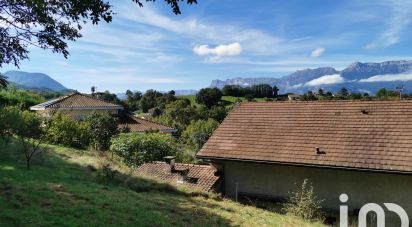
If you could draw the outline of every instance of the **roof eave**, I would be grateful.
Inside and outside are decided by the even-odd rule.
[[[44,109],[49,110],[123,110],[123,107],[119,106],[113,107],[94,107],[90,106],[92,107],[49,107]]]
[[[253,163],[274,164],[292,166],[308,167],[317,168],[333,169],[346,170],[350,170],[354,171],[354,170],[366,172],[386,173],[397,174],[408,175],[412,175],[412,171],[391,170],[385,169],[360,168],[356,167],[339,166],[327,165],[319,165],[313,164],[297,163],[287,162],[273,161],[261,160],[245,159],[233,158],[217,157],[200,155],[196,155],[196,158],[200,159],[204,159],[222,161],[230,161],[249,162]]]

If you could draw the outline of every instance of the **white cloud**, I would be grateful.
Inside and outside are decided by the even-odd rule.
[[[367,49],[373,49],[377,47],[377,45],[373,43],[371,43],[364,45],[364,48]]]
[[[311,52],[311,57],[320,57],[325,52],[325,48],[321,47],[319,48],[317,48]]]
[[[369,49],[380,47],[387,47],[395,44],[400,41],[400,36],[405,27],[407,27],[412,21],[412,1],[408,0],[390,0],[388,1],[384,1],[384,7],[390,7],[392,11],[392,15],[388,15],[388,19],[385,20],[387,29],[380,35],[378,39],[364,46],[364,48]]]
[[[334,74],[332,75],[326,75],[312,80],[304,84],[306,85],[303,86],[315,86],[327,84],[335,84],[342,83],[344,82],[344,78],[339,74]]]
[[[398,81],[407,81],[412,80],[412,74],[388,74],[384,75],[379,75],[370,77],[366,79],[362,79],[358,81],[360,82],[379,82]]]
[[[207,45],[196,45],[193,49],[194,53],[198,55],[206,55],[225,56],[233,56],[238,55],[242,52],[242,48],[240,44],[236,42],[228,45],[220,45],[214,48],[211,48]]]

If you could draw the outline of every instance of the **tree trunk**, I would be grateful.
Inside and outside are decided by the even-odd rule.
[[[27,170],[30,170],[30,158],[26,158],[26,166]]]

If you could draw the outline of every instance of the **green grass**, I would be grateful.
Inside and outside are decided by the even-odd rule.
[[[19,153],[19,146],[13,143],[0,148],[0,226],[151,226],[300,226],[323,226],[317,223],[308,223],[296,218],[267,211],[250,206],[242,205],[226,199],[219,199],[216,195],[197,192],[183,188],[176,187],[147,178],[136,177],[131,170],[107,157],[99,155],[95,152],[64,148],[50,145],[46,151],[34,157],[31,171],[26,171],[24,159]],[[108,183],[97,177],[101,172],[100,167],[108,163],[118,171],[117,176]]]
[[[222,96],[221,100],[225,103],[225,106],[230,106],[234,105],[237,100],[238,99],[242,99],[240,100],[245,101],[247,100],[243,97],[226,96]],[[196,96],[194,95],[187,95],[185,96],[178,96],[180,97],[189,99],[191,101],[192,105],[194,105],[198,106],[200,104],[197,104],[195,100]],[[265,98],[255,98],[255,101],[258,102],[264,102],[265,100]]]

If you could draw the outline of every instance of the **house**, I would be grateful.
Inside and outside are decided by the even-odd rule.
[[[120,116],[119,123],[119,128],[128,128],[131,132],[136,133],[151,132],[168,133],[172,133],[177,131],[178,130],[158,123],[147,120],[142,118],[134,117],[133,115],[129,114],[124,114]]]
[[[51,117],[57,112],[70,116],[77,120],[81,120],[89,114],[94,111],[98,113],[108,112],[114,115],[118,115],[119,111],[123,110],[123,106],[104,101],[85,94],[74,92],[74,93],[30,107],[29,109],[37,112],[44,117]]]
[[[198,189],[209,192],[216,191],[217,188],[220,188],[219,183],[220,176],[218,171],[209,165],[199,165],[189,164],[175,163],[175,156],[169,156],[165,158],[165,162],[160,162],[158,161],[144,164],[139,167],[136,172],[139,175],[153,177],[164,182],[168,183],[177,184],[181,184],[187,186],[191,188]]]
[[[300,100],[301,95],[292,93],[288,93],[287,96],[289,101],[295,101]]]
[[[71,94],[33,106],[30,109],[37,112],[43,117],[50,118],[56,113],[61,113],[72,117],[77,120],[82,120],[88,115],[93,112],[101,113],[108,112],[114,116],[119,117],[119,128],[128,128],[132,133],[151,132],[172,133],[178,130],[170,127],[139,118],[123,112],[123,106],[115,104],[99,99],[97,95],[92,96],[76,92]]]
[[[244,103],[234,109],[216,130],[198,154],[197,157],[208,161],[222,172],[222,191],[227,197],[252,196],[283,200],[289,196],[289,192],[296,191],[306,178],[311,182],[318,197],[324,200],[322,204],[324,209],[334,212],[339,212],[339,207],[343,204],[338,197],[345,192],[350,199],[344,204],[349,206],[349,214],[355,215],[365,203],[376,203],[381,205],[388,202],[397,204],[404,208],[411,218],[412,215],[412,100],[400,101],[339,101]],[[399,217],[393,212],[386,212],[387,223],[399,223]]]

